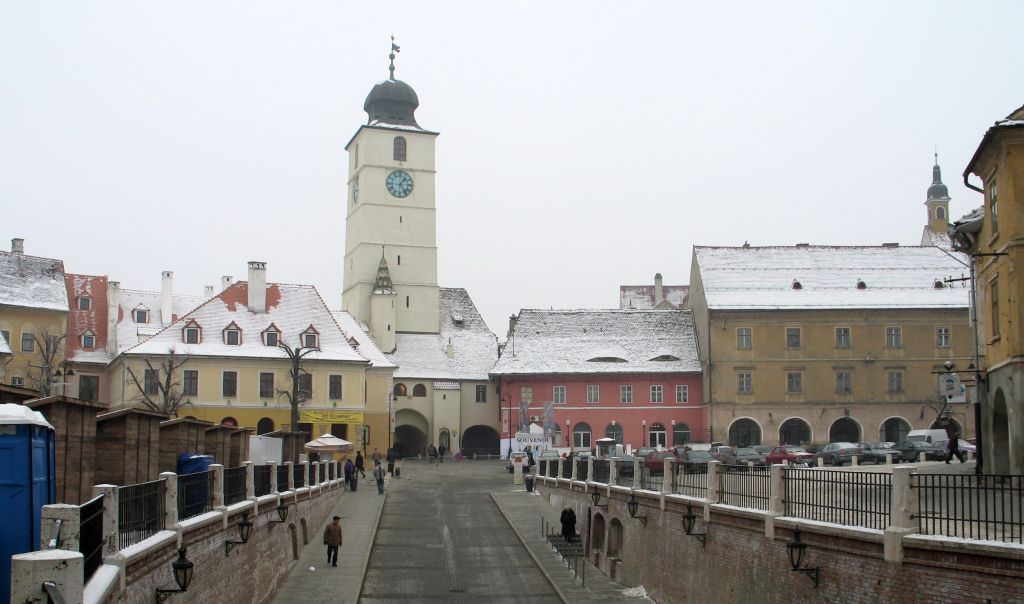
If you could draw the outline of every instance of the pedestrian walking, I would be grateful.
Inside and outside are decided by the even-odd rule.
[[[446,451],[447,451],[447,447],[442,443],[438,449],[438,452],[439,460],[442,464]]]
[[[375,448],[371,456],[372,460],[375,465],[379,465],[381,463],[382,457],[377,448]]]
[[[337,563],[338,551],[343,541],[343,534],[339,516],[334,516],[332,522],[326,526],[323,537],[323,541],[327,548],[327,563],[337,568]]]
[[[360,474],[362,478],[365,478],[364,459],[361,452],[357,451],[355,462],[355,468]]]
[[[345,470],[346,481],[349,485],[350,491],[356,491],[357,487],[358,477],[354,464],[351,459],[346,459]]]
[[[566,543],[570,543],[576,535],[576,516],[574,511],[571,506],[566,506],[561,513],[560,520],[562,527],[562,534]]]
[[[394,476],[395,472],[395,463],[397,455],[396,451],[394,447],[389,447],[386,454],[387,466],[387,472],[393,476]]]
[[[430,463],[434,463],[437,459],[438,453],[437,449],[432,442],[428,448],[428,455]]]
[[[383,494],[384,490],[384,478],[385,474],[384,467],[378,463],[375,467],[373,471],[374,477],[375,478],[378,490],[378,495]]]
[[[959,459],[960,463],[965,463],[965,458],[964,453],[959,450],[959,432],[954,432],[947,443],[948,451],[945,461],[948,465],[954,456]]]

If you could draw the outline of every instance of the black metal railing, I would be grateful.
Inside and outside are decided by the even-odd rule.
[[[1024,543],[1024,475],[981,475],[913,474],[912,487],[917,490],[918,506],[918,531],[923,534],[935,534],[962,538]]]
[[[548,460],[542,459],[538,462],[538,474],[542,476],[548,476],[549,464]]]
[[[593,459],[593,465],[594,475],[592,479],[595,482],[607,484],[610,476],[610,459]]]
[[[891,502],[891,473],[851,472],[837,470],[785,468],[784,472],[785,486],[785,515],[839,524],[877,529],[884,529],[889,525]]]
[[[332,462],[327,465],[328,471],[328,480],[336,480],[336,464]]]
[[[632,487],[634,483],[634,462],[631,460],[614,460],[616,468],[616,475],[615,484],[621,486]]]
[[[681,463],[672,465],[671,489],[671,493],[703,498],[707,497],[708,489],[708,476],[706,464],[697,464],[689,465]]]
[[[289,490],[288,483],[288,466],[284,465],[279,465],[277,469],[277,488],[278,492],[284,492]]]
[[[225,505],[231,505],[244,500],[246,496],[246,469],[244,465],[236,468],[228,468],[224,470],[224,501]]]
[[[164,529],[164,500],[165,480],[161,479],[155,481],[118,487],[118,545],[120,549],[136,544]]]
[[[206,471],[196,473],[177,476],[177,504],[179,521],[199,515],[212,510],[213,490],[213,471]]]
[[[293,473],[294,482],[294,486],[296,489],[301,488],[305,486],[305,481],[306,473],[302,465],[295,465]]]
[[[769,510],[771,497],[771,475],[769,466],[753,466],[745,465],[723,465],[719,467],[720,475],[719,501],[725,504],[765,511]]]
[[[561,478],[567,479],[571,479],[575,460],[570,457],[562,460],[560,475]]]
[[[311,486],[313,486],[317,483],[316,474],[316,464],[312,463],[306,465],[307,471],[307,479],[306,483]]]
[[[270,494],[271,490],[271,465],[259,465],[254,467],[254,493],[257,497]]]
[[[640,485],[642,489],[650,490],[661,491],[664,479],[663,470],[659,472],[652,471],[645,463],[641,465]]]
[[[79,552],[84,556],[84,580],[86,584],[102,563],[103,532],[104,496],[100,495],[79,506],[80,522]]]

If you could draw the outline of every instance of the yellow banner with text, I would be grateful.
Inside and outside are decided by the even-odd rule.
[[[312,423],[359,424],[364,424],[364,413],[359,411],[333,410],[301,410],[299,416],[300,423]]]

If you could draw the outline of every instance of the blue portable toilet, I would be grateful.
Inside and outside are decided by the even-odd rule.
[[[181,476],[208,471],[210,466],[215,462],[213,456],[188,453],[181,453],[178,459],[178,475]],[[198,483],[185,490],[184,501],[179,502],[182,509],[188,512],[190,516],[203,510],[209,496],[208,483]]]
[[[1,404],[0,409],[0,514],[5,519],[0,525],[0,604],[8,604],[10,596],[11,555],[37,550],[41,538],[41,509],[43,505],[52,504],[55,499],[54,430],[41,413],[18,404]]]

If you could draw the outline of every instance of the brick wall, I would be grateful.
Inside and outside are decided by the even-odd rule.
[[[102,405],[59,396],[52,396],[32,402],[26,406],[42,413],[54,428],[56,499],[55,503],[79,504],[91,499],[94,480],[94,447],[97,413],[106,410]]]
[[[160,424],[167,416],[137,409],[122,409],[97,416],[95,454],[95,484],[129,485],[156,480],[159,476]]]

